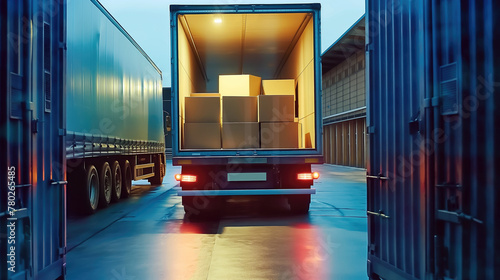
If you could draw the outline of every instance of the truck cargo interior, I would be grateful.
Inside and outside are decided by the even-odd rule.
[[[178,30],[177,46],[178,56],[178,81],[179,143],[184,143],[186,118],[185,113],[186,97],[196,96],[197,93],[214,93],[221,98],[220,111],[224,108],[222,104],[223,96],[219,83],[220,75],[251,75],[260,77],[262,81],[287,79],[292,82],[292,93],[294,97],[293,120],[298,128],[290,130],[297,134],[297,145],[289,149],[315,149],[316,144],[315,118],[315,63],[315,59],[314,21],[312,13],[232,13],[212,14],[182,14],[177,16]],[[259,80],[259,96],[264,94]],[[224,149],[224,144],[220,146],[207,149]],[[194,149],[182,144],[181,149]],[[257,148],[270,148],[260,144]],[[246,147],[242,149],[255,149],[255,147]],[[223,126],[222,116],[219,125]],[[262,124],[258,129],[262,131]]]

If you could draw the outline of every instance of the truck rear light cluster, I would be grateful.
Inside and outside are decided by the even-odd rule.
[[[315,172],[311,173],[298,173],[297,175],[297,179],[300,180],[310,180],[317,179],[319,178],[319,174],[318,172]]]
[[[197,177],[194,175],[177,174],[176,173],[175,178],[177,181],[186,182],[195,182],[197,181]]]

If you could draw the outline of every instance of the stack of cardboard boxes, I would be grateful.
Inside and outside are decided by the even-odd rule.
[[[259,148],[259,128],[257,106],[257,98],[261,91],[261,78],[250,75],[219,75],[219,88],[222,98],[222,149],[244,149]]]
[[[185,98],[185,108],[184,141],[183,148],[188,149],[221,149],[221,138],[220,133],[221,129],[220,122],[220,94],[191,94],[191,96]]]
[[[295,120],[295,80],[265,80],[261,82],[261,78],[250,75],[219,75],[219,94],[194,93],[185,98],[184,149],[241,149],[270,148],[275,149],[298,148],[298,124]]]
[[[292,148],[298,148],[298,122],[295,122],[295,81],[292,79],[284,80],[263,80],[262,85],[262,93],[264,94],[259,96],[259,111],[260,133],[261,148],[271,148],[275,149]]]

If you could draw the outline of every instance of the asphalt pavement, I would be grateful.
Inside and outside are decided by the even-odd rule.
[[[174,176],[181,168],[172,166],[170,161],[162,186],[152,186],[146,181],[134,182],[131,197],[115,203],[91,216],[84,217],[69,215],[67,230],[67,279],[139,280],[152,279],[208,279],[212,280],[229,279],[305,279],[309,280],[336,279],[366,279],[367,239],[366,190],[365,170],[340,166],[325,165],[313,166],[313,170],[320,172],[321,178],[314,183],[318,193],[312,196],[311,208],[308,215],[297,216],[291,214],[285,199],[276,196],[260,197],[231,197],[224,204],[222,217],[215,219],[190,219],[185,217],[180,197],[176,194],[179,188]]]

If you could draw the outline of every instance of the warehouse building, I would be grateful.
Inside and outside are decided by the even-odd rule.
[[[367,143],[366,128],[366,102],[365,79],[365,17],[363,16],[322,54],[322,95],[324,159],[326,163],[365,168]]]

